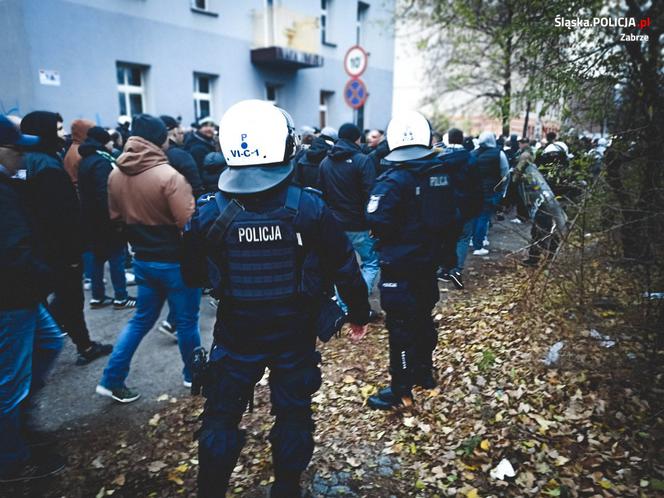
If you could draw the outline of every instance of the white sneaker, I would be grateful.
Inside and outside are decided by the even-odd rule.
[[[483,241],[483,247],[489,246],[490,244],[489,240],[487,239],[489,238],[485,238]]]
[[[509,221],[512,223],[517,224],[522,224],[522,222],[519,218],[515,218]]]
[[[187,388],[191,388],[192,384],[192,382],[185,380],[183,380],[183,386]]]
[[[489,252],[487,249],[483,248],[481,249],[475,250],[473,251],[473,255],[479,256],[483,256],[489,254]]]
[[[84,278],[83,283],[83,289],[87,291],[87,290],[91,290],[92,286],[92,284],[91,279],[87,278]]]
[[[178,341],[177,337],[177,333],[175,327],[167,321],[163,320],[158,328],[159,331],[170,338],[177,343]]]

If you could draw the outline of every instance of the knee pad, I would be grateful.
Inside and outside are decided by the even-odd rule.
[[[278,419],[287,420],[292,418],[299,419],[310,419],[311,411],[311,396],[321,387],[322,381],[321,372],[318,366],[321,354],[315,353],[307,363],[294,370],[286,372],[271,372],[270,381],[272,412]]]
[[[272,446],[273,462],[276,474],[280,474],[292,472],[301,472],[305,470],[309,463],[313,454],[314,444],[313,434],[314,424],[310,416],[305,416],[290,418],[282,416],[277,417],[275,424],[270,432],[269,439]]]
[[[232,421],[237,425],[243,414],[253,394],[254,385],[241,377],[233,374],[232,369],[222,364],[217,364],[214,369],[211,381],[208,385],[203,387],[203,395],[207,398],[204,416],[209,415],[213,417],[222,417],[227,420]]]
[[[201,465],[208,462],[212,463],[216,466],[226,466],[231,465],[233,468],[237,459],[246,442],[246,433],[232,424],[228,424],[221,421],[215,421],[205,420],[199,434],[199,452]]]

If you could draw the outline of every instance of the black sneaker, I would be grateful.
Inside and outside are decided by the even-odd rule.
[[[33,454],[26,462],[7,472],[0,473],[0,483],[4,483],[25,482],[48,477],[56,474],[62,471],[65,467],[65,460],[62,456],[51,453]]]
[[[375,323],[380,322],[380,321],[383,317],[382,313],[378,311],[371,309],[370,308],[369,321],[371,323]]]
[[[113,303],[113,299],[111,297],[105,296],[101,299],[96,299],[92,298],[89,303],[91,309],[99,309],[110,305]]]
[[[50,434],[36,429],[27,429],[25,428],[21,430],[23,439],[27,445],[31,448],[43,448],[51,446],[55,446],[58,442],[57,439]]]
[[[457,271],[458,270],[454,270],[449,273],[449,277],[452,282],[457,289],[463,289],[464,285],[461,272]]]
[[[375,395],[369,397],[367,403],[370,408],[378,410],[389,410],[393,408],[405,407],[406,406],[411,406],[413,402],[412,395],[410,392],[403,396],[399,397],[393,393],[391,387],[387,387],[382,389]]]
[[[76,365],[85,365],[91,362],[96,359],[110,354],[113,350],[113,346],[109,344],[104,344],[96,342],[92,342],[90,346],[85,350],[78,352],[78,357],[76,361]]]
[[[112,390],[105,387],[100,384],[96,386],[96,393],[103,396],[109,397],[118,402],[127,404],[136,400],[140,397],[140,394],[133,391],[129,388],[124,385],[118,388]]]
[[[127,298],[123,300],[115,299],[113,301],[113,308],[116,309],[135,308],[136,306],[136,298],[132,297],[133,296],[128,296]]]
[[[448,271],[441,268],[439,268],[437,272],[437,277],[439,281],[444,282],[450,282],[451,280],[450,275]]]
[[[163,320],[160,325],[158,329],[161,332],[165,335],[172,339],[173,341],[177,342],[177,333],[175,327],[166,320]]]

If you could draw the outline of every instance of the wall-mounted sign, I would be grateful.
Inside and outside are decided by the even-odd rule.
[[[60,86],[61,82],[60,81],[60,76],[59,71],[39,69],[39,79],[41,84],[43,85]]]

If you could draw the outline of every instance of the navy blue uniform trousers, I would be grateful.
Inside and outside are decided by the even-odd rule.
[[[266,367],[270,369],[269,379],[272,413],[275,417],[275,423],[268,438],[271,442],[276,485],[282,480],[291,479],[305,470],[312,456],[314,445],[313,437],[314,425],[311,408],[311,396],[321,387],[320,355],[315,349],[315,337],[309,345],[304,345],[296,351],[270,354],[238,354],[218,345],[214,346],[210,356],[214,379],[203,391],[206,400],[199,440],[199,497],[223,497],[228,481],[245,441],[245,431],[239,429],[239,423],[253,394],[254,387],[264,374]]]
[[[439,292],[435,270],[420,271],[408,274],[405,270],[397,273],[383,268],[380,285],[381,297],[381,306],[386,314],[386,324],[389,335],[391,386],[396,395],[404,395],[409,393],[418,370],[432,369],[432,354],[437,342],[437,334],[432,315],[432,310],[439,298]]]

